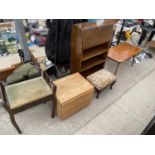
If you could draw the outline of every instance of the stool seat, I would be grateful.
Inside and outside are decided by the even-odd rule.
[[[95,87],[97,89],[100,91],[104,88],[109,85],[115,81],[116,81],[116,76],[111,73],[108,71],[104,69],[102,69],[88,76],[87,77],[88,81],[90,81]]]
[[[30,80],[24,81],[19,83],[6,86],[5,89],[7,96],[7,98],[9,102],[10,109],[14,109],[30,103],[38,100],[51,95],[52,97],[52,91],[46,82],[43,77],[39,77]]]

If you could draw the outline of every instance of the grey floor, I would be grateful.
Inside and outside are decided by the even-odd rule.
[[[129,62],[125,62],[120,65],[117,75],[117,82],[114,86],[112,91],[107,87],[101,94],[99,99],[95,99],[95,95],[90,105],[84,109],[65,120],[61,121],[57,116],[52,120],[50,116],[51,110],[50,103],[42,104],[38,106],[25,111],[16,115],[16,119],[18,123],[24,134],[76,134],[136,134],[140,134],[155,113],[155,61],[155,49],[150,49],[151,53],[154,55],[153,59],[147,59],[138,64],[136,64],[132,67]],[[10,122],[9,117],[6,111],[0,106],[0,134],[18,134]],[[107,60],[106,67],[109,71],[114,72],[116,65],[116,63],[110,60]]]

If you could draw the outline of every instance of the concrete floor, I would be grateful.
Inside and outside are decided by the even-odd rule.
[[[150,49],[150,50],[154,56],[153,59],[147,59],[138,64],[134,64],[133,68],[129,62],[125,62],[120,65],[117,75],[117,82],[114,86],[112,91],[107,87],[101,94],[99,99],[93,98],[92,102],[89,106],[65,120],[61,121],[57,116],[53,119],[50,118],[51,110],[50,103],[40,105],[25,111],[16,115],[16,120],[18,123],[24,134],[140,134],[155,113],[155,100],[154,96],[155,92],[155,49]],[[6,111],[0,106],[0,134],[18,134],[10,122],[9,117]],[[109,71],[114,72],[116,65],[116,63],[110,60],[107,60],[106,67]]]

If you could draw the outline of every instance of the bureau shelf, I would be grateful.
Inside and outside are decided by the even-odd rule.
[[[87,60],[91,58],[102,54],[108,51],[108,44],[104,44],[102,45],[88,49],[83,51],[82,60],[83,61]]]
[[[92,59],[90,59],[86,61],[82,62],[81,72],[82,70],[82,72],[87,70],[95,66],[104,62],[105,60],[101,57],[97,56],[99,57],[96,57]]]

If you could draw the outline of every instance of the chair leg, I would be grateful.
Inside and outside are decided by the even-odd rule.
[[[15,118],[13,114],[9,114],[10,116],[11,121],[14,127],[15,127],[19,134],[23,133],[22,132],[17,124],[15,120]]]
[[[51,117],[54,118],[55,116],[56,104],[56,99],[53,95],[52,100],[52,112]]]
[[[112,89],[113,85],[117,82],[115,81],[110,85],[110,89]]]
[[[100,92],[99,90],[98,90],[96,90],[97,94],[96,97],[98,100]]]
[[[14,115],[6,104],[3,104],[3,106],[6,110],[8,113],[10,117],[11,122],[18,132],[20,135],[22,132],[16,122],[15,119]]]
[[[55,103],[53,103],[52,106],[52,118],[56,117],[55,116]]]

